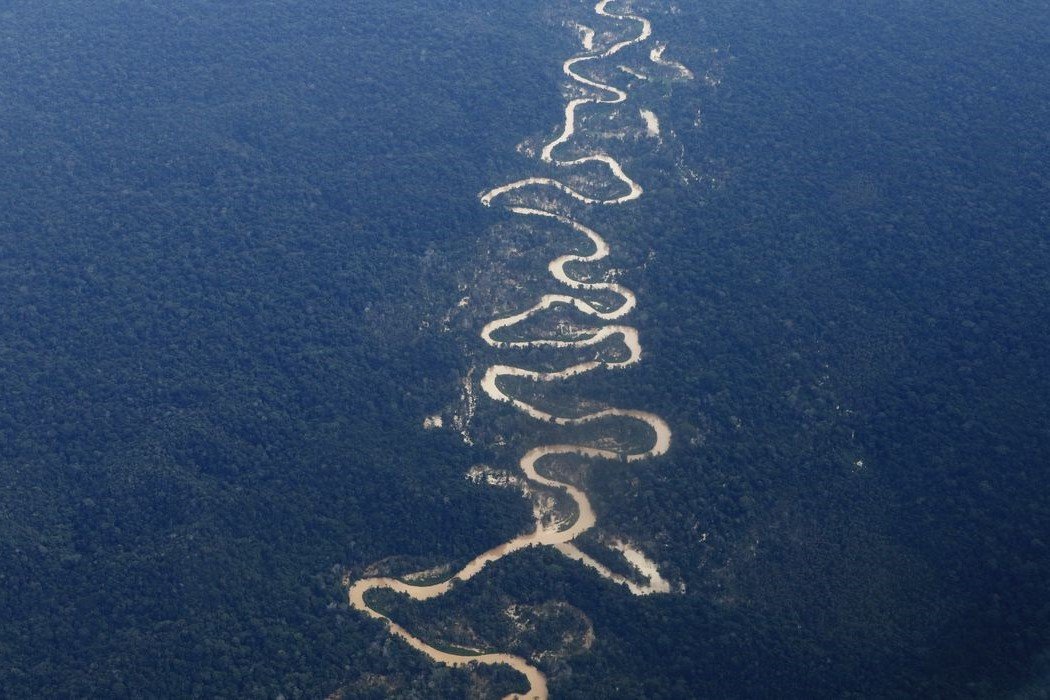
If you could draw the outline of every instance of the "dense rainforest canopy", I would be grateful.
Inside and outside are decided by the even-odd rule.
[[[514,148],[524,135],[548,136],[562,110],[560,62],[580,47],[567,21],[585,3],[379,2],[9,2],[0,8],[0,518],[0,696],[456,697],[514,689],[513,673],[439,668],[346,607],[340,578],[395,555],[420,568],[465,559],[528,526],[528,504],[515,493],[471,483],[463,474],[479,461],[514,466],[490,445],[467,446],[453,430],[422,430],[422,420],[458,400],[479,330],[469,318],[441,327],[464,293],[480,237],[499,215],[478,205],[476,193],[531,166]],[[447,630],[451,607],[493,642],[504,633],[492,612],[509,600],[556,611],[529,641],[542,648],[582,623],[559,604],[585,612],[595,646],[546,664],[554,697],[1037,697],[1050,679],[1050,426],[1050,239],[1050,9],[1042,2],[712,3],[641,3],[696,82],[653,82],[644,93],[668,134],[665,146],[634,154],[633,171],[650,196],[607,217],[627,283],[637,292],[646,363],[588,386],[593,397],[624,396],[666,417],[678,436],[670,455],[638,467],[611,466],[591,474],[595,502],[608,526],[645,544],[686,592],[639,599],[546,550],[529,551],[432,605],[388,601],[403,619]]]

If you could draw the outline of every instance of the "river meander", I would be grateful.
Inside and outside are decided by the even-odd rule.
[[[576,508],[575,518],[545,526],[542,514],[537,512],[533,530],[482,553],[442,582],[423,585],[387,577],[365,578],[347,585],[350,606],[386,623],[388,630],[434,661],[445,665],[502,664],[521,672],[530,684],[526,693],[508,697],[544,700],[549,696],[545,674],[524,658],[506,653],[455,653],[433,647],[370,605],[365,597],[371,590],[388,589],[421,602],[445,594],[457,584],[475,577],[489,564],[528,547],[548,546],[639,595],[670,593],[670,585],[660,574],[657,566],[632,544],[616,540],[610,544],[648,584],[644,584],[615,573],[573,544],[575,539],[595,526],[598,520],[587,494],[578,487],[542,474],[542,464],[568,454],[594,460],[620,460],[631,462],[662,456],[671,448],[672,431],[661,417],[643,410],[608,408],[570,417],[556,415],[515,396],[500,383],[505,378],[522,378],[540,383],[555,382],[601,369],[619,369],[641,361],[642,349],[637,329],[619,322],[638,305],[634,293],[616,282],[589,282],[576,279],[565,270],[570,263],[593,263],[608,257],[611,248],[599,233],[567,215],[517,203],[505,207],[511,215],[542,219],[571,229],[586,239],[593,253],[560,255],[547,265],[551,276],[568,290],[564,294],[546,294],[524,311],[492,320],[484,326],[481,335],[485,343],[496,349],[545,347],[580,348],[595,346],[611,339],[620,341],[628,351],[623,359],[583,361],[555,371],[542,372],[505,364],[490,365],[484,373],[479,386],[490,399],[509,405],[538,420],[564,426],[577,426],[616,417],[637,421],[647,426],[651,441],[647,447],[612,449],[572,443],[542,445],[528,450],[520,459],[518,467],[532,486],[565,493]],[[600,49],[595,31],[582,25],[581,40],[585,53],[566,59],[562,72],[588,95],[568,100],[560,133],[542,148],[541,161],[562,169],[594,163],[603,165],[622,191],[606,198],[589,195],[552,177],[529,177],[495,187],[479,195],[483,206],[492,206],[512,192],[523,198],[534,189],[551,188],[585,205],[618,205],[636,200],[645,194],[642,187],[627,174],[618,159],[600,152],[560,161],[555,152],[577,134],[577,113],[589,107],[627,102],[628,92],[580,73],[583,65],[614,56],[629,47],[646,42],[652,35],[651,21],[638,15],[608,10],[614,0],[600,0],[594,7],[595,14],[637,31]],[[558,306],[570,307],[598,322],[616,322],[574,332],[570,337],[523,340],[500,340],[500,333]],[[575,295],[590,292],[618,295],[621,303],[607,308]],[[664,59],[661,45],[648,54],[654,64],[680,66]]]

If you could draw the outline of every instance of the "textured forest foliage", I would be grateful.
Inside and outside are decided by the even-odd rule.
[[[395,555],[420,568],[463,560],[528,526],[528,504],[512,491],[479,487],[462,476],[476,462],[513,466],[513,451],[466,446],[453,431],[422,431],[422,420],[456,400],[478,330],[468,322],[442,333],[434,321],[456,305],[477,238],[500,216],[477,205],[476,193],[532,166],[513,150],[524,134],[548,134],[561,117],[560,62],[579,48],[564,19],[588,13],[585,3],[375,2],[165,3],[12,1],[0,11],[0,503],[0,695],[79,697],[232,696],[456,697],[507,692],[521,683],[512,673],[437,668],[343,604],[340,577]],[[1050,354],[1050,190],[1050,13],[1044,3],[715,3],[645,4],[661,42],[698,75],[693,84],[652,83],[639,93],[670,135],[666,147],[628,155],[648,196],[596,220],[627,269],[622,281],[637,292],[645,362],[587,383],[587,397],[659,412],[676,432],[672,453],[651,463],[594,469],[587,476],[603,525],[643,545],[686,592],[638,600],[551,551],[526,552],[433,604],[388,601],[399,618],[436,631],[446,642],[507,642],[504,606],[568,604],[594,626],[594,647],[541,663],[555,697],[989,697],[1045,691],[1050,663],[1050,486]],[[556,647],[561,630],[540,625],[517,645]],[[448,611],[467,610],[455,630]],[[570,631],[584,618],[562,614]]]

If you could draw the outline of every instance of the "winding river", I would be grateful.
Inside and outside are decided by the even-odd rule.
[[[542,474],[542,466],[568,454],[594,460],[640,461],[662,455],[670,449],[672,433],[666,422],[655,414],[641,410],[609,408],[569,417],[553,414],[516,396],[501,383],[505,378],[521,378],[538,383],[555,382],[600,369],[619,369],[639,362],[643,356],[637,329],[618,322],[636,308],[636,295],[619,283],[580,281],[569,273],[567,265],[600,261],[610,254],[609,246],[598,232],[563,214],[515,203],[505,207],[511,214],[538,219],[571,229],[585,239],[594,252],[562,255],[549,262],[548,271],[568,291],[560,294],[545,294],[529,309],[488,322],[480,335],[490,347],[501,349],[546,347],[559,348],[584,348],[597,346],[611,339],[620,341],[628,352],[620,359],[583,361],[556,371],[541,372],[500,363],[487,368],[479,384],[486,395],[538,420],[563,426],[578,426],[616,417],[635,421],[646,426],[651,438],[648,448],[614,449],[583,444],[551,444],[530,448],[520,460],[519,467],[530,484],[566,494],[578,510],[572,522],[546,525],[538,512],[534,529],[479,555],[446,580],[424,586],[389,577],[364,578],[347,585],[350,606],[385,623],[389,631],[436,662],[454,666],[477,664],[503,664],[523,674],[529,683],[528,692],[509,698],[547,699],[547,678],[525,658],[505,653],[458,654],[434,648],[371,606],[366,599],[368,592],[385,588],[421,601],[443,595],[459,583],[471,579],[492,562],[529,547],[549,546],[638,595],[670,592],[669,584],[643,553],[627,543],[616,541],[609,545],[620,552],[627,563],[649,582],[645,585],[614,572],[577,547],[573,541],[596,525],[596,516],[586,493],[577,487]],[[618,160],[605,153],[594,153],[567,160],[557,159],[556,152],[576,134],[578,112],[590,105],[613,105],[627,101],[628,92],[585,76],[577,70],[586,63],[608,58],[651,37],[651,22],[635,14],[614,12],[609,9],[614,0],[600,0],[593,8],[597,15],[639,28],[635,35],[597,50],[595,31],[585,27],[581,39],[585,52],[563,62],[563,73],[589,95],[572,99],[566,104],[562,132],[543,147],[540,157],[544,163],[563,168],[592,164],[603,166],[622,187],[622,193],[605,198],[589,195],[551,177],[530,177],[496,187],[480,195],[481,204],[491,206],[510,193],[520,193],[518,199],[535,189],[550,188],[586,205],[619,205],[642,197],[644,189],[627,175]],[[520,340],[501,339],[501,335],[534,316],[557,307],[569,307],[606,325],[574,331],[569,338]],[[596,303],[576,295],[587,293],[619,298],[618,304]],[[668,66],[660,46],[649,53],[651,61]]]

